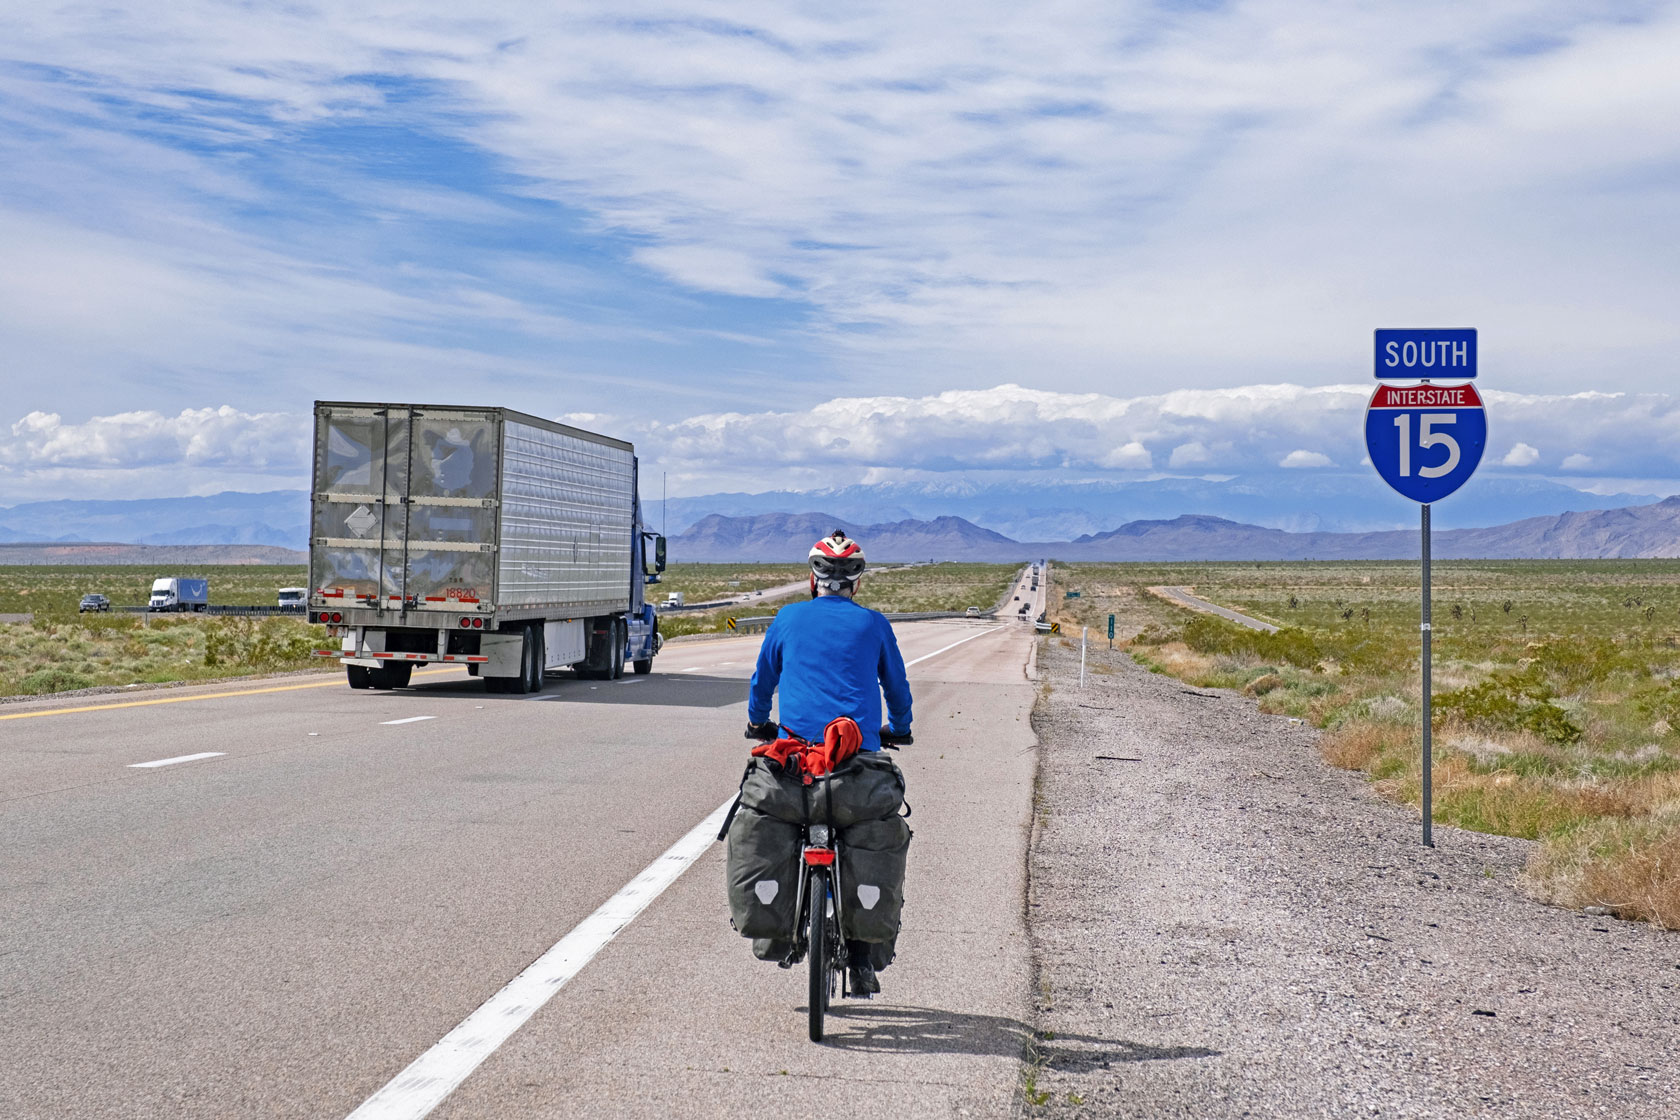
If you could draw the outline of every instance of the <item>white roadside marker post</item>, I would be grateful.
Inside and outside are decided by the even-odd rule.
[[[1082,628],[1080,674],[1080,688],[1084,688],[1085,680],[1086,655],[1088,635],[1088,626]]]

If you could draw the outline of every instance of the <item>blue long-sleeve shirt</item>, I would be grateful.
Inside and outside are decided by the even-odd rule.
[[[828,723],[839,716],[850,716],[864,732],[863,750],[880,749],[874,731],[881,726],[881,697],[884,692],[890,718],[887,725],[896,733],[908,732],[912,717],[912,699],[904,664],[890,622],[880,613],[860,605],[845,596],[824,596],[782,607],[766,632],[750,687],[747,718],[758,724],[768,720],[773,694],[780,688],[779,724],[801,738],[818,741]]]

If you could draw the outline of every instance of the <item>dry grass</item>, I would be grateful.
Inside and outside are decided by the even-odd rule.
[[[1605,819],[1542,843],[1529,864],[1523,879],[1531,892],[1544,900],[1569,907],[1602,906],[1623,919],[1645,920],[1666,929],[1680,930],[1680,803],[1671,803],[1670,807],[1656,814],[1628,819]]]
[[[0,624],[0,695],[38,695],[100,686],[214,679],[273,671],[318,667],[323,663],[309,652],[326,641],[322,630],[290,617],[265,618],[213,617],[72,614],[68,616],[43,615],[30,624]]]
[[[1535,896],[1566,906],[1603,905],[1620,915],[1680,929],[1680,633],[1680,565],[1672,561],[1447,563],[1436,570],[1434,810],[1439,823],[1541,841],[1524,881]],[[1134,627],[1128,649],[1138,664],[1198,686],[1239,689],[1257,698],[1261,711],[1298,717],[1324,730],[1319,746],[1327,763],[1368,774],[1381,794],[1412,806],[1421,804],[1420,691],[1416,653],[1416,567],[1408,564],[1053,565],[1052,609],[1066,628],[1130,610]],[[1194,586],[1207,598],[1287,626],[1275,640],[1178,610],[1135,592],[1156,583]],[[1084,589],[1083,598],[1061,603],[1053,594],[1064,586]]]

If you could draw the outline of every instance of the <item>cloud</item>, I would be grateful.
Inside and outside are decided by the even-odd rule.
[[[171,497],[233,489],[260,490],[308,486],[312,420],[306,415],[283,413],[249,413],[223,406],[185,410],[173,415],[147,410],[92,417],[80,422],[67,422],[57,413],[31,412],[10,426],[8,438],[0,435],[0,499],[8,502],[65,497]]]
[[[1300,449],[1291,452],[1278,462],[1278,466],[1284,468],[1317,468],[1334,466],[1333,461],[1323,453]]]
[[[953,390],[925,396],[837,396],[807,408],[697,413],[672,421],[646,415],[622,399],[619,411],[576,411],[554,418],[636,443],[644,481],[666,474],[672,496],[729,490],[818,489],[865,481],[944,480],[959,488],[970,479],[1002,475],[1059,480],[1088,478],[1239,477],[1260,482],[1299,468],[1368,474],[1362,426],[1369,386],[1255,385],[1131,396],[1055,392],[1007,384],[981,390]],[[0,431],[0,500],[101,495],[135,496],[308,485],[311,420],[306,412],[250,412],[224,406],[167,413],[150,409],[79,419],[32,411]],[[1503,460],[1483,462],[1482,473],[1533,466],[1541,446],[1582,448],[1563,463],[1571,484],[1601,492],[1671,493],[1680,477],[1680,395],[1593,393],[1551,396],[1484,390],[1488,411],[1499,431],[1518,440]]]
[[[27,258],[0,296],[0,353],[26,386],[25,408],[58,409],[50,389],[67,372],[120,407],[144,407],[161,384],[254,410],[277,387],[305,400],[323,378],[421,397],[517,391],[526,408],[563,386],[571,408],[612,408],[627,382],[667,422],[699,407],[815,407],[834,393],[923,393],[1027,379],[1063,391],[1345,379],[1377,322],[1476,321],[1487,353],[1543,391],[1579,381],[1634,389],[1673,381],[1680,218],[1669,203],[1680,113],[1680,13],[1674,6],[1519,0],[1418,9],[1281,4],[973,4],[958,21],[938,7],[716,4],[700,19],[636,0],[606,8],[565,4],[243,5],[187,0],[169,5],[32,6],[0,17],[0,240]]]
[[[1366,463],[1362,420],[1370,389],[1362,385],[1312,387],[1279,383],[1126,397],[1091,393],[1060,393],[1009,385],[920,396],[838,397],[808,409],[702,414],[671,423],[622,414],[593,416],[594,425],[636,440],[646,470],[668,471],[673,493],[837,486],[863,479],[959,477],[965,472],[1036,472],[1063,477],[1140,476],[1167,473],[1264,477],[1289,468],[1339,469],[1337,463]],[[1572,445],[1590,450],[1591,466],[1571,466],[1592,476],[1656,480],[1680,478],[1680,397],[1664,394],[1547,396],[1484,390],[1491,421],[1526,447]],[[1489,460],[1480,469],[1495,472],[1508,464]]]
[[[276,467],[292,470],[308,462],[310,421],[305,417],[280,413],[251,414],[223,405],[217,408],[187,409],[172,417],[156,411],[127,412],[68,424],[56,413],[31,412],[11,426],[11,440],[0,443],[0,465],[29,467],[124,468],[165,465],[193,467],[236,466],[249,471]]]
[[[1208,450],[1200,441],[1192,441],[1173,448],[1169,458],[1169,467],[1176,469],[1192,468],[1211,462]]]

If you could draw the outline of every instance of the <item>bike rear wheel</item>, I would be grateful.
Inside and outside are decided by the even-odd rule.
[[[828,1001],[829,963],[828,956],[831,949],[827,936],[828,874],[824,868],[812,868],[809,880],[809,950],[808,1034],[812,1042],[821,1042],[824,1036],[824,1018]]]

